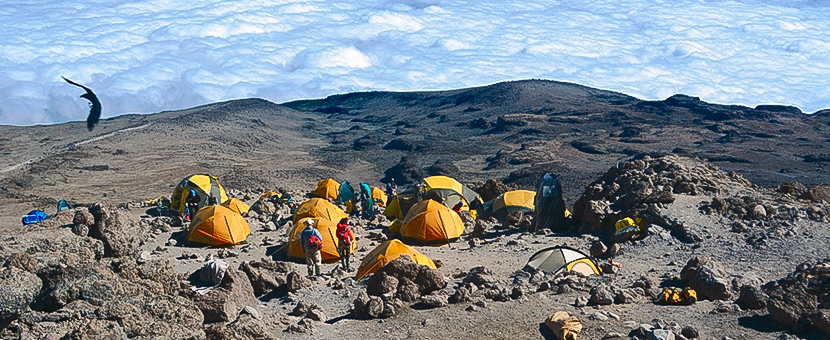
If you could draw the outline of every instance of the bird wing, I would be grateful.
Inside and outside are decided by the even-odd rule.
[[[97,97],[92,90],[85,86],[64,77],[62,77],[67,83],[83,88],[87,94],[80,96],[90,101],[90,112],[87,119],[87,127],[89,131],[92,131],[95,126],[99,121],[101,114],[101,105]]]
[[[90,93],[94,95],[94,93],[87,87],[71,80],[62,76],[63,79],[70,84],[83,88],[87,93]]]

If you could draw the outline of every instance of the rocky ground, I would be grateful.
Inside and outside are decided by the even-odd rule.
[[[674,156],[646,157],[617,165],[586,189],[573,211],[577,217],[568,233],[526,233],[521,224],[506,228],[494,220],[484,222],[486,233],[440,247],[417,247],[421,252],[442,264],[437,272],[400,260],[359,283],[335,264],[325,264],[323,278],[305,278],[303,264],[288,262],[280,248],[286,241],[285,230],[271,222],[273,207],[258,202],[248,219],[253,231],[246,244],[227,249],[183,246],[182,231],[175,218],[149,216],[147,207],[99,205],[62,212],[21,235],[5,236],[0,244],[0,285],[5,292],[3,338],[277,338],[336,337],[355,339],[371,336],[398,338],[460,337],[537,339],[554,337],[542,322],[555,311],[566,311],[583,322],[583,339],[653,338],[670,333],[677,338],[724,339],[827,338],[830,260],[822,258],[830,232],[822,226],[830,217],[824,187],[765,189],[702,161]],[[617,247],[595,252],[606,271],[604,276],[584,277],[576,274],[553,276],[522,270],[527,258],[538,250],[554,245],[565,245],[587,251],[600,242]],[[221,258],[231,264],[220,286],[204,296],[190,291],[196,272],[209,258]],[[607,222],[629,213],[646,217],[649,235],[612,243]],[[701,300],[691,306],[666,306],[652,302],[663,286],[692,286]],[[383,218],[356,225],[359,237],[357,259],[386,237]],[[257,193],[231,192],[252,203]],[[620,268],[604,265],[607,256],[622,264]]]
[[[79,123],[30,127],[1,127],[0,231],[0,339],[165,338],[192,339],[345,338],[482,338],[555,339],[543,321],[556,311],[566,311],[583,322],[582,339],[826,339],[830,334],[830,277],[828,253],[830,202],[825,152],[830,141],[827,111],[808,116],[787,107],[741,107],[710,104],[680,95],[653,102],[571,84],[529,80],[464,90],[425,93],[364,93],[277,105],[260,100],[242,100],[144,116],[126,116],[104,121],[90,137]],[[454,175],[487,200],[512,187],[533,190],[540,175],[551,170],[559,173],[573,219],[568,230],[527,233],[528,218],[482,222],[486,232],[472,236],[473,224],[458,243],[417,249],[442,265],[433,272],[403,262],[384,268],[383,274],[358,282],[334,264],[323,264],[324,277],[306,279],[304,265],[284,256],[285,227],[271,222],[277,207],[255,202],[260,193],[284,187],[301,197],[321,178],[330,177],[379,185],[378,178],[395,178],[402,184],[430,174]],[[217,175],[233,196],[255,206],[247,219],[253,231],[245,244],[226,249],[186,245],[183,223],[172,217],[157,217],[141,202],[171,193],[174,185],[188,174],[205,172]],[[603,277],[551,276],[522,269],[528,258],[539,250],[557,244],[593,252],[605,269]],[[212,257],[231,264],[219,286],[205,296],[191,291],[199,270]],[[356,261],[387,237],[385,219],[360,221]],[[693,287],[701,299],[692,306],[664,306],[653,299],[666,286]],[[20,215],[36,207],[51,213],[61,197],[76,206],[34,226],[20,227]],[[613,236],[613,222],[627,216],[644,218],[649,232],[632,238]],[[607,265],[610,257],[622,267]]]

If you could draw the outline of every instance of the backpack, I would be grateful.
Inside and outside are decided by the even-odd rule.
[[[307,247],[311,249],[315,249],[319,250],[323,248],[322,242],[315,236],[317,235],[311,235],[308,240],[307,243]]]

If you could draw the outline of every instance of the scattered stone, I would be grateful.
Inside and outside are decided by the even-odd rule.
[[[592,313],[587,317],[591,320],[603,321],[607,321],[608,319],[608,317],[602,313],[596,312]]]
[[[609,332],[604,335],[601,339],[602,340],[620,340],[627,339],[628,337],[620,333],[613,332]]]
[[[682,335],[687,338],[691,339],[698,338],[699,334],[698,330],[694,327],[690,325],[686,325],[688,326],[684,326],[681,332]]]
[[[189,292],[190,297],[203,313],[205,322],[227,322],[235,320],[242,309],[246,306],[256,306],[259,302],[255,296],[249,280],[245,274],[232,268],[228,268],[225,272],[220,284],[208,292],[203,295],[196,292]],[[199,270],[190,277],[194,278],[199,274]]]
[[[605,257],[605,256],[608,251],[608,247],[601,241],[596,241],[591,245],[590,250],[590,254],[592,257],[601,258]]]
[[[286,280],[286,286],[289,292],[296,292],[304,288],[310,287],[311,283],[306,277],[295,271],[293,271],[287,275]]]
[[[421,297],[419,303],[427,307],[432,308],[445,307],[448,303],[448,296],[440,294],[438,295],[430,295]]]
[[[589,301],[587,297],[583,296],[579,296],[575,299],[574,306],[579,307],[586,307]]]
[[[148,251],[142,251],[137,258],[136,261],[139,264],[143,264],[149,261],[150,261],[151,255],[152,254]]]
[[[605,284],[601,284],[591,289],[590,294],[590,302],[597,305],[608,305],[613,304],[615,296],[609,288]]]
[[[727,275],[720,265],[710,257],[706,256],[696,257],[689,260],[680,273],[680,278],[688,284],[693,289],[697,292],[699,299],[720,300],[729,300],[730,296],[729,284],[725,278]]]
[[[739,297],[735,302],[742,307],[742,308],[756,310],[765,308],[767,302],[768,296],[760,289],[756,287],[748,285],[743,285],[740,289]]]
[[[247,275],[254,290],[255,296],[262,296],[276,290],[286,288],[288,273],[292,272],[294,268],[291,263],[276,261],[246,261],[239,265],[239,269]]]
[[[674,333],[669,330],[663,329],[654,329],[649,333],[648,339],[651,340],[673,340],[676,338],[675,337]]]

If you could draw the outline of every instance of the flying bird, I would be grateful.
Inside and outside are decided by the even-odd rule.
[[[97,97],[92,90],[85,86],[64,77],[61,77],[70,84],[83,88],[86,92],[79,97],[89,100],[90,111],[89,115],[87,119],[87,127],[89,131],[92,131],[95,126],[99,121],[101,113],[101,105]]]

